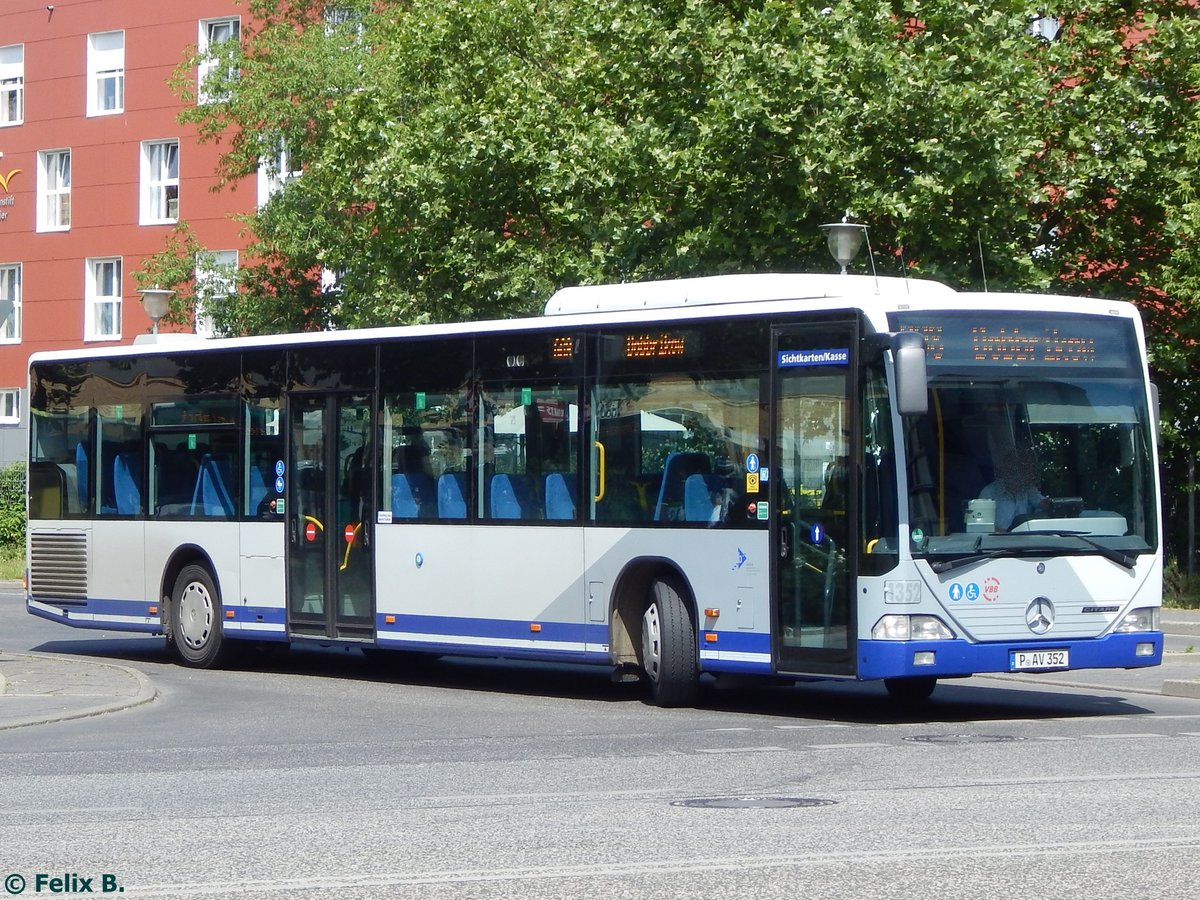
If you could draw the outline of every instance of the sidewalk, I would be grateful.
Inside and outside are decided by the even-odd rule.
[[[154,699],[158,692],[145,675],[130,667],[70,657],[43,654],[17,653],[0,650],[0,731],[27,725],[42,724],[98,715],[144,704]]]
[[[143,705],[155,699],[158,691],[146,675],[128,666],[73,657],[0,651],[0,730],[87,717]],[[1166,652],[1160,667],[1130,670],[1088,670],[1039,674],[1001,674],[982,677],[1050,684],[1083,689],[1170,695],[1200,700],[1200,610],[1163,610],[1162,623],[1168,646],[1183,648]],[[1196,636],[1196,649],[1190,653],[1190,636]]]

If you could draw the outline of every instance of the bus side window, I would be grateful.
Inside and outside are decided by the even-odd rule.
[[[32,462],[29,468],[29,516],[33,519],[62,519],[66,511],[67,489],[67,478],[62,468],[53,462]]]

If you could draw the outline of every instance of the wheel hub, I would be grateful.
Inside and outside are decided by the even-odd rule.
[[[190,648],[200,649],[207,643],[213,624],[213,604],[210,594],[202,584],[191,582],[183,591],[179,605],[179,622],[177,623],[179,635]]]
[[[642,625],[642,665],[648,677],[654,682],[658,682],[661,665],[661,623],[657,603],[652,603],[644,613]]]

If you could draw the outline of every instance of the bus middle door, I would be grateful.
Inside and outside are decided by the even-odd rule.
[[[289,443],[287,517],[288,525],[288,631],[295,636],[370,639],[374,638],[373,545],[372,408],[370,396],[353,394],[292,395],[289,404],[290,439]]]

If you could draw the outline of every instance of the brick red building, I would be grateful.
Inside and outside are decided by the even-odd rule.
[[[161,250],[176,221],[186,220],[198,240],[225,264],[235,262],[244,241],[231,214],[251,211],[259,198],[254,184],[212,193],[220,147],[197,144],[194,128],[177,123],[180,102],[166,82],[197,45],[239,37],[245,8],[232,0],[58,0],[51,4],[29,0],[3,0],[0,13],[0,465],[23,458],[27,427],[26,366],[29,354],[41,350],[130,343],[151,328],[133,278],[144,258]]]

